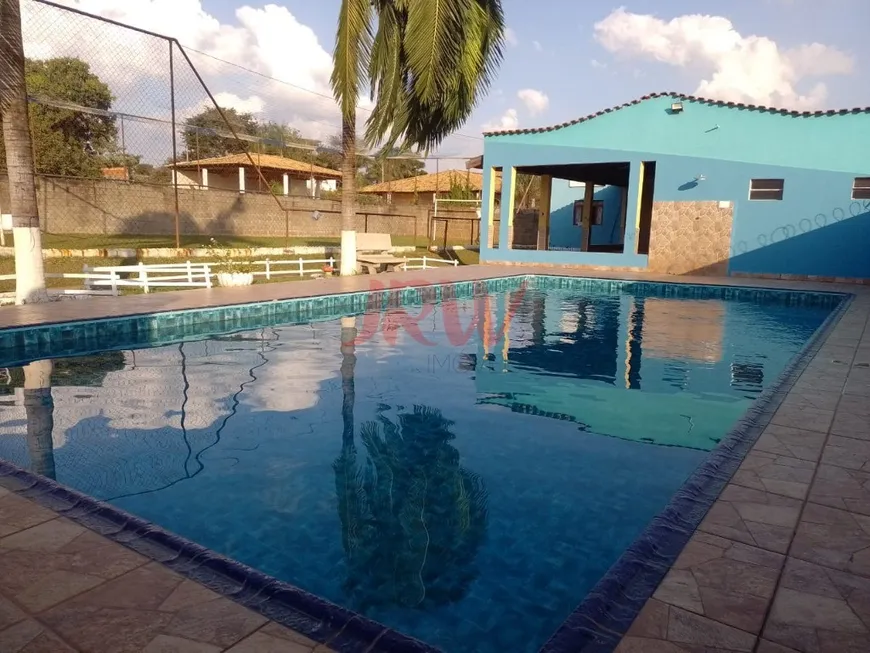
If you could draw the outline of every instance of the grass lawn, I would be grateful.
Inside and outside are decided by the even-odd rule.
[[[152,248],[175,248],[175,236],[94,235],[57,234],[43,234],[43,248],[69,249]],[[281,237],[262,237],[216,236],[215,239],[220,245],[235,248],[265,247],[280,248],[295,246],[339,246],[340,237],[292,237],[288,239]],[[418,235],[415,244],[413,236],[392,236],[392,243],[397,246],[411,246],[424,247],[429,243],[424,235]],[[186,248],[209,245],[211,236],[206,235],[181,236],[181,247]],[[10,233],[6,237],[7,246],[12,247],[14,242]],[[467,243],[458,241],[447,243],[453,245],[462,245]],[[436,243],[442,245],[443,241]]]
[[[133,265],[139,263],[139,259],[131,258],[124,259],[115,257],[102,258],[64,257],[62,258],[48,258],[44,260],[46,273],[81,273],[85,264],[91,267],[98,266]],[[413,257],[437,257],[447,260],[459,259],[461,265],[472,265],[479,263],[479,254],[475,251],[462,251],[437,254],[419,247]],[[50,278],[45,281],[50,288],[81,288],[84,284],[82,279],[68,279]],[[193,263],[215,263],[214,259],[182,258],[153,258],[141,259],[146,264],[175,263],[189,260]],[[310,275],[302,277],[294,275],[279,275],[268,281],[263,277],[256,277],[255,283],[268,283],[311,279]],[[14,274],[14,257],[0,257],[0,275]],[[14,281],[0,281],[0,292],[14,291]],[[123,290],[125,294],[138,293],[139,289],[127,288]],[[302,256],[305,260],[321,259],[321,256]],[[154,290],[178,290],[172,288]],[[300,258],[293,256],[293,260]]]

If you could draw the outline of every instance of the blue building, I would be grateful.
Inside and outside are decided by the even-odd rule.
[[[671,274],[701,274],[785,278],[870,279],[870,108],[834,111],[800,112],[717,101],[662,92],[564,124],[550,127],[485,134],[481,258],[486,263],[505,262],[638,270]],[[540,175],[542,191],[537,214],[514,211],[517,174]],[[502,201],[499,209],[494,203],[494,179],[502,177]],[[538,238],[527,238],[532,229]]]

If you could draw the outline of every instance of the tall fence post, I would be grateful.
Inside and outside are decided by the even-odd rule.
[[[92,288],[91,280],[89,276],[85,276],[83,284],[85,290],[91,290]],[[90,265],[84,264],[82,268],[82,273],[85,275],[90,275]]]
[[[270,259],[267,258],[265,261],[265,274],[266,280],[271,280],[271,270]]]
[[[298,261],[299,265],[299,273],[300,277],[304,276],[304,273],[303,260],[301,256]]]
[[[207,263],[204,267],[204,272],[205,278],[206,288],[212,288],[211,273],[210,267]]]
[[[187,260],[186,263],[187,278],[188,282],[192,284],[193,280],[192,264],[191,264],[190,260]]]
[[[175,243],[176,249],[180,249],[180,227],[179,204],[178,179],[177,166],[177,147],[175,93],[174,64],[174,41],[170,40],[169,45],[170,90],[171,125],[172,133],[173,182],[174,198],[175,228]]]

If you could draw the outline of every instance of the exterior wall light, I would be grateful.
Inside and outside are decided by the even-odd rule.
[[[671,106],[671,112],[674,113],[679,113],[683,111],[683,103],[681,102],[674,102]]]

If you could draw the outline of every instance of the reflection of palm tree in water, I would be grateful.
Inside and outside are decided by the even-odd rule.
[[[53,365],[52,360],[42,360],[32,362],[24,367],[23,403],[25,407],[27,442],[32,472],[54,479],[56,475],[52,441],[54,407],[51,384]]]
[[[362,611],[379,606],[421,607],[455,602],[463,598],[476,575],[473,560],[485,537],[487,516],[485,487],[478,476],[460,466],[459,453],[449,442],[456,436],[450,430],[452,424],[436,409],[416,405],[411,412],[400,412],[396,424],[383,415],[361,427],[360,434],[368,459],[360,465],[354,440],[353,417],[355,352],[352,344],[356,333],[352,317],[342,321],[343,444],[341,453],[334,465],[343,544],[347,560],[347,576],[344,588],[355,608]]]

